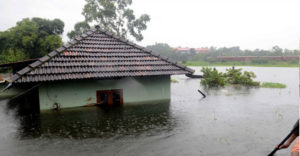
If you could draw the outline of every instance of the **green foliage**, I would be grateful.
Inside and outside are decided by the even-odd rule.
[[[80,35],[83,33],[84,33],[90,29],[90,27],[88,23],[84,21],[83,22],[79,22],[75,24],[74,28],[75,29],[67,34],[67,35],[70,39]]]
[[[13,62],[18,61],[24,59],[28,58],[27,57],[22,51],[23,50],[17,49],[8,49],[4,51],[0,56],[1,63],[8,62]]]
[[[283,51],[283,49],[276,45],[277,46],[272,47],[272,50],[271,50],[275,55],[280,56],[284,53],[282,53]]]
[[[230,69],[226,69],[226,71],[227,71],[225,75],[227,83],[230,84],[238,84],[248,86],[259,86],[260,83],[252,80],[257,77],[256,76],[253,72],[244,71],[242,74],[242,69],[236,69],[232,68]]]
[[[62,41],[60,36],[63,32],[64,23],[58,19],[50,20],[39,18],[31,18],[33,19],[26,18],[21,21],[17,22],[16,26],[11,28],[8,30],[0,33],[0,59],[1,57],[0,63],[23,60],[24,59],[35,58],[40,57],[48,53],[62,45]]]
[[[144,40],[143,39],[142,31],[147,30],[147,24],[150,20],[149,15],[145,14],[141,15],[138,19],[134,14],[134,11],[128,7],[132,4],[132,0],[86,0],[86,3],[83,9],[82,13],[85,18],[85,21],[77,23],[74,28],[74,30],[68,33],[69,38],[75,37],[77,35],[88,30],[91,24],[98,24],[99,26],[107,31],[111,32],[120,37],[127,38],[128,34],[133,37],[138,41]]]
[[[46,36],[50,34],[61,35],[63,32],[64,26],[64,22],[63,22],[59,19],[50,20],[46,19],[39,18],[35,17],[34,19],[33,17],[31,21],[37,24],[38,26],[38,30],[40,34],[41,37],[43,35]]]
[[[261,87],[266,88],[286,88],[286,85],[284,84],[279,83],[267,82],[263,82],[261,85]]]
[[[215,87],[224,86],[226,84],[226,80],[223,73],[211,68],[205,67],[201,69],[202,74],[203,72],[203,77],[200,83],[205,86],[210,87]]]
[[[243,72],[242,73],[242,69],[226,69],[226,73],[219,72],[215,69],[205,67],[201,69],[201,71],[203,74],[203,79],[199,82],[203,85],[209,87],[221,87],[227,84],[235,85],[254,86],[258,86],[261,84],[258,82],[252,80],[257,76],[252,72],[245,71]]]
[[[46,36],[44,39],[44,41],[41,39],[39,40],[41,45],[41,55],[45,55],[49,52],[61,46],[62,46],[62,41],[60,36],[56,35],[48,35],[50,36]]]

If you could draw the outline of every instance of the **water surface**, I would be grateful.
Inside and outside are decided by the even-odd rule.
[[[127,107],[105,110],[96,107],[90,108],[78,108],[66,110],[59,112],[51,112],[36,116],[18,117],[13,110],[7,110],[6,101],[0,101],[0,147],[1,155],[119,155],[167,155],[171,156],[178,155],[202,155],[209,156],[220,155],[224,156],[241,155],[267,155],[277,143],[281,141],[290,130],[298,116],[298,80],[298,68],[278,68],[244,67],[245,70],[253,71],[257,76],[256,80],[261,81],[279,82],[288,85],[285,89],[251,88],[240,88],[228,87],[220,89],[205,89],[200,86],[199,79],[191,79],[184,76],[172,76],[180,82],[171,84],[171,103]],[[289,150],[281,150],[276,155],[289,155]],[[197,92],[198,88],[208,95],[205,99]],[[200,68],[194,67],[196,73],[200,73]],[[225,67],[218,67],[219,70],[224,71]]]

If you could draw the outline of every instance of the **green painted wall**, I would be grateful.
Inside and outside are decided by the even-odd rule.
[[[110,80],[91,80],[63,81],[59,82],[45,83],[39,87],[39,91],[40,109],[43,110],[52,109],[54,103],[58,103],[61,108],[67,108],[87,105],[90,104],[95,104],[97,100],[96,95],[96,90],[123,89],[123,93],[124,105],[141,104],[158,102],[170,100],[170,76],[152,76],[148,77],[129,77],[120,79]]]

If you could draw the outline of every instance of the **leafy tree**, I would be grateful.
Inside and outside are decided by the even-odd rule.
[[[74,30],[68,33],[68,36],[71,38],[83,32],[87,31],[91,24],[98,24],[101,28],[113,33],[121,37],[127,38],[128,34],[138,41],[144,40],[143,39],[142,31],[146,30],[147,24],[150,20],[149,15],[145,14],[141,15],[138,19],[134,14],[134,11],[128,7],[132,4],[132,0],[86,0],[86,3],[83,9],[82,13],[85,18],[85,21],[76,24]]]
[[[41,35],[43,34],[45,35],[50,34],[61,35],[63,32],[64,27],[64,23],[60,20],[58,19],[50,20],[34,17],[36,18],[32,18],[32,22],[36,23],[38,25],[38,29]]]
[[[240,72],[242,71],[241,67],[240,69],[229,68],[231,69],[226,69],[226,71],[227,71],[225,75],[227,83],[232,84],[239,84],[247,86],[259,86],[260,83],[252,80],[257,77],[256,76],[253,72],[247,72],[249,71]]]
[[[84,33],[90,29],[90,27],[88,23],[84,21],[83,22],[79,22],[75,24],[74,28],[75,29],[67,34],[67,35],[70,39],[75,37],[76,36],[80,35],[80,34]]]
[[[27,57],[25,55],[22,51],[23,50],[18,49],[14,49],[14,50],[10,48],[11,49],[8,49],[2,53],[1,52],[0,59],[1,60],[0,63],[9,62],[13,62],[21,60]]]
[[[280,56],[282,55],[283,49],[278,46],[274,46],[273,48],[272,46],[272,53],[273,51],[275,55]]]
[[[33,19],[26,18],[21,21],[17,22],[16,26],[11,28],[6,31],[0,33],[0,63],[7,62],[16,61],[24,59],[35,58],[40,57],[57,48],[62,45],[62,41],[60,36],[63,32],[64,24],[61,20],[57,19],[51,20],[39,18],[31,18]]]

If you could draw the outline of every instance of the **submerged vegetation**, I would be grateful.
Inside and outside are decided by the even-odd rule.
[[[248,86],[259,86],[260,84],[259,82],[255,81],[252,80],[257,77],[256,76],[253,72],[246,71],[242,72],[242,69],[237,69],[231,68],[233,69],[226,69],[227,72],[225,73],[226,81],[229,84],[238,84]]]
[[[201,71],[203,74],[203,78],[200,82],[202,85],[212,87],[224,86],[226,83],[225,77],[223,73],[222,72],[218,72],[214,67],[214,69],[206,67],[205,67],[201,69]]]
[[[286,88],[286,85],[284,84],[279,83],[267,82],[263,82],[261,85],[261,87],[266,88]]]
[[[171,78],[171,82],[174,83],[178,83],[179,81],[175,79]]]
[[[261,83],[253,80],[256,76],[253,72],[246,71],[242,72],[242,69],[233,69],[235,68],[230,69],[226,69],[226,71],[225,73],[219,72],[214,68],[204,67],[203,69],[202,67],[203,78],[200,83],[205,86],[208,87],[221,87],[227,85],[234,85],[253,86],[259,86],[260,84]]]
[[[232,68],[226,69],[225,73],[217,71],[215,68],[204,67],[200,70],[203,74],[203,79],[199,82],[206,87],[222,87],[226,85],[237,85],[251,87],[275,88],[286,88],[285,84],[270,82],[264,82],[261,84],[260,82],[252,80],[257,77],[256,76],[253,72],[245,71],[242,72],[242,69],[238,69]]]

